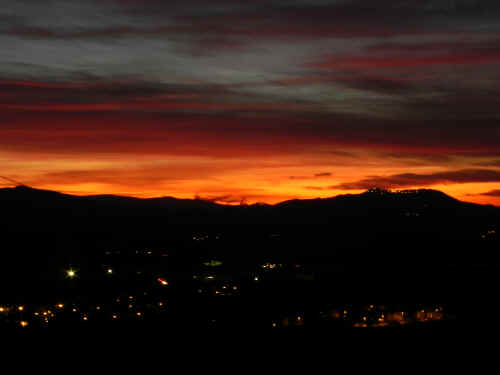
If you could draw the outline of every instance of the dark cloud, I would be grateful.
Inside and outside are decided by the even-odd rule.
[[[318,173],[313,176],[317,178],[322,177],[327,177],[332,176],[332,173],[328,172],[324,172],[322,173]]]
[[[500,190],[493,190],[491,191],[478,194],[479,195],[483,196],[500,197]]]
[[[328,58],[323,61],[311,64],[312,67],[335,70],[357,70],[380,69],[392,69],[418,67],[447,65],[451,66],[455,66],[471,64],[490,64],[500,62],[500,53],[496,53],[467,55],[463,54],[448,56],[438,56],[409,58],[409,57],[392,58],[386,57],[362,57],[342,58],[334,57]]]
[[[494,159],[496,160],[491,160],[479,162],[474,163],[474,165],[486,167],[500,167],[500,160],[498,159]]]
[[[181,102],[176,110],[132,111],[118,108],[113,111],[98,111],[93,106],[83,107],[75,106],[72,111],[58,111],[55,106],[42,113],[28,110],[3,110],[0,131],[0,146],[4,151],[85,154],[96,152],[103,153],[194,155],[212,156],[247,155],[271,156],[316,153],[323,155],[323,162],[330,162],[356,153],[330,154],[329,150],[354,148],[373,151],[380,154],[390,150],[394,153],[413,153],[439,155],[457,154],[465,150],[480,150],[484,153],[499,152],[500,136],[496,131],[497,122],[491,122],[491,128],[486,127],[477,129],[461,128],[454,122],[444,122],[431,128],[427,122],[412,122],[404,126],[398,121],[383,121],[334,116],[320,116],[316,114],[295,112],[295,117],[283,110],[271,115],[269,111],[258,113],[254,112],[202,110],[198,112]],[[313,174],[307,175],[298,175],[314,179]],[[355,159],[361,162],[364,156]]]
[[[500,171],[487,169],[463,169],[463,170],[439,172],[428,174],[417,174],[409,173],[392,175],[387,177],[381,176],[368,177],[368,178],[358,181],[339,184],[331,187],[333,189],[350,190],[369,189],[374,187],[387,188],[395,188],[419,186],[426,186],[440,184],[482,183],[489,182],[500,182]]]

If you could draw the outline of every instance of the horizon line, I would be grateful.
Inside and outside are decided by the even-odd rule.
[[[391,194],[414,193],[424,191],[433,191],[438,192],[459,202],[484,206],[500,207],[491,203],[485,203],[487,204],[464,201],[456,198],[451,195],[440,190],[428,188],[402,189],[391,189],[376,187],[369,188],[359,193],[351,193],[339,194],[327,197],[303,198],[293,198],[277,202],[273,204],[267,203],[266,202],[244,203],[245,199],[241,199],[239,203],[224,202],[216,199],[204,198],[195,193],[195,198],[181,198],[167,195],[163,196],[145,197],[147,198],[130,195],[114,194],[87,194],[81,195],[62,191],[39,188],[27,185],[22,183],[17,185],[1,187],[0,190],[8,189],[25,188],[42,191],[57,193],[63,195],[86,198],[101,197],[106,197],[127,198],[141,200],[164,199],[169,198],[179,200],[202,201],[224,206],[241,206],[264,205],[273,206],[292,201],[325,200],[345,196],[366,194],[367,193],[379,191]]]

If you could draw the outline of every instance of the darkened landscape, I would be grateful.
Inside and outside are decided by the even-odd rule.
[[[157,329],[309,329],[374,328],[380,329],[489,327],[496,319],[500,281],[500,0],[43,0],[3,0],[0,13],[0,329],[135,327]]]
[[[2,241],[0,321],[4,327],[77,327],[109,324],[129,326],[180,327],[287,328],[295,327],[334,328],[361,327],[445,327],[470,324],[489,324],[488,315],[497,309],[496,291],[499,284],[498,226],[500,217],[500,208],[461,202],[435,190],[413,190],[394,192],[375,188],[358,195],[348,195],[325,199],[288,201],[275,205],[221,205],[205,201],[164,198],[145,200],[108,196],[77,197],[20,186],[0,190]]]

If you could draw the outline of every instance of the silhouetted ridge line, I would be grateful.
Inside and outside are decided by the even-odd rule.
[[[233,206],[197,199],[179,199],[168,197],[145,199],[110,195],[96,196],[77,196],[23,186],[0,189],[0,201],[3,213],[0,222],[7,230],[24,231],[110,231],[114,232],[127,231],[161,230],[170,226],[181,225],[329,225],[338,226],[340,221],[344,227],[349,220],[355,225],[355,221],[396,222],[402,220],[417,220],[421,223],[448,221],[471,217],[477,218],[500,217],[500,208],[496,207],[463,202],[457,200],[439,191],[428,189],[393,192],[381,189],[372,189],[360,194],[340,195],[336,197],[285,201],[274,205],[264,205],[260,204]]]

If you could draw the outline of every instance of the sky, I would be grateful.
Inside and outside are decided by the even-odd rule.
[[[420,188],[438,189],[464,201],[500,205],[500,2],[496,0],[182,0],[5,0],[0,16],[0,186],[25,185],[79,195],[116,194],[143,197],[172,196],[182,198],[198,197],[228,204],[263,202],[274,203],[289,199],[325,197],[361,192],[374,186],[396,190]]]

